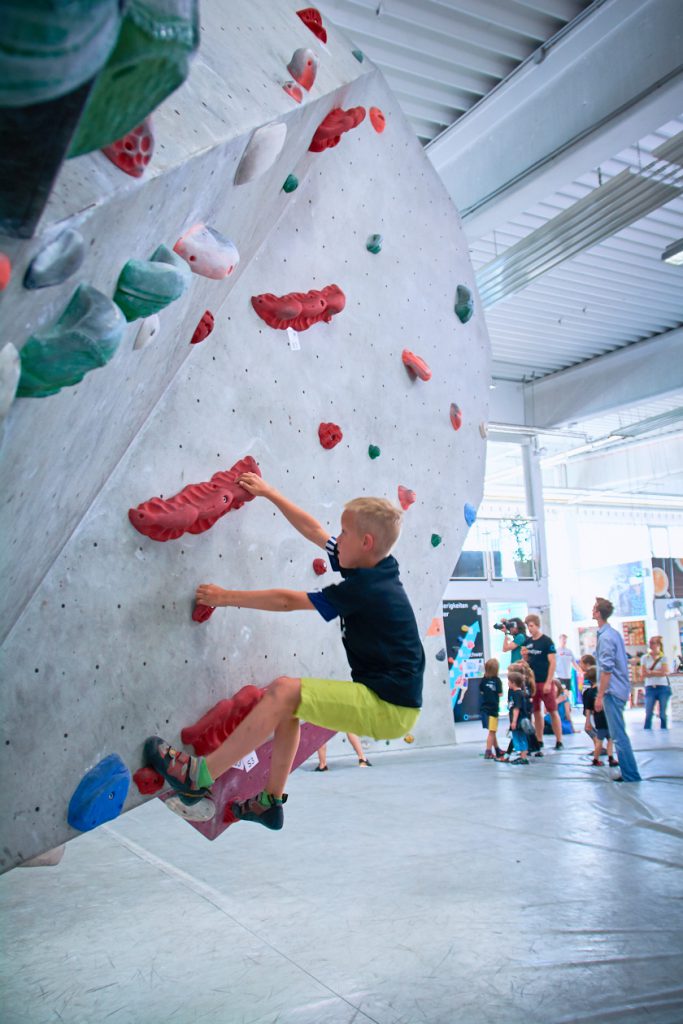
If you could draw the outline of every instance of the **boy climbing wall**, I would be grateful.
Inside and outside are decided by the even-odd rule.
[[[399,535],[402,512],[382,498],[356,498],[344,507],[339,535],[331,538],[320,523],[255,474],[246,472],[238,482],[254,496],[268,498],[304,537],[327,551],[332,570],[340,572],[343,581],[313,592],[276,589],[257,591],[226,590],[214,584],[201,584],[196,591],[196,603],[217,607],[238,607],[272,611],[318,611],[327,622],[339,617],[343,642],[351,670],[351,681],[280,676],[268,686],[262,699],[219,748],[205,757],[194,757],[175,749],[159,737],[149,737],[145,744],[145,763],[155,769],[178,794],[184,817],[204,821],[213,816],[210,785],[229,768],[273,735],[273,752],[266,789],[255,797],[230,808],[237,819],[258,822],[273,830],[283,828],[284,789],[299,743],[299,719],[337,731],[358,733],[380,739],[398,738],[411,730],[420,714],[425,658],[413,610],[400,580],[398,562],[389,554]]]

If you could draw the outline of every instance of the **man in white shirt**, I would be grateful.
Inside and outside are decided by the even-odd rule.
[[[567,634],[561,634],[559,640],[559,645],[556,651],[556,676],[562,684],[565,689],[570,689],[572,667],[578,671],[579,666],[571,649],[567,648]]]

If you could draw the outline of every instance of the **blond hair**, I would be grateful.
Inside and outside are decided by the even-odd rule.
[[[359,534],[371,534],[375,542],[374,548],[376,554],[383,559],[390,551],[399,537],[402,519],[402,512],[387,499],[371,497],[359,497],[348,502],[343,508],[354,515],[354,524]]]
[[[526,616],[525,621],[526,624],[533,623],[540,629],[541,622],[540,618],[536,613],[531,613]]]

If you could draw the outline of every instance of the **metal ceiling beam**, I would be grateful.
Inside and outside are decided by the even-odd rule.
[[[532,57],[427,147],[427,152],[462,214],[469,238],[477,239],[536,203],[539,195],[549,195],[680,113],[683,76],[683,4],[678,0],[608,0],[574,23],[538,51],[539,64]]]
[[[525,420],[541,427],[556,426],[596,416],[683,389],[683,329],[676,329],[636,343],[525,385]]]

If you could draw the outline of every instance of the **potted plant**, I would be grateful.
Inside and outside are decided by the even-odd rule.
[[[515,545],[513,555],[516,574],[518,579],[533,579],[533,561],[531,555],[531,540],[532,534],[529,522],[519,514],[508,520],[503,521],[503,525],[513,536]]]

